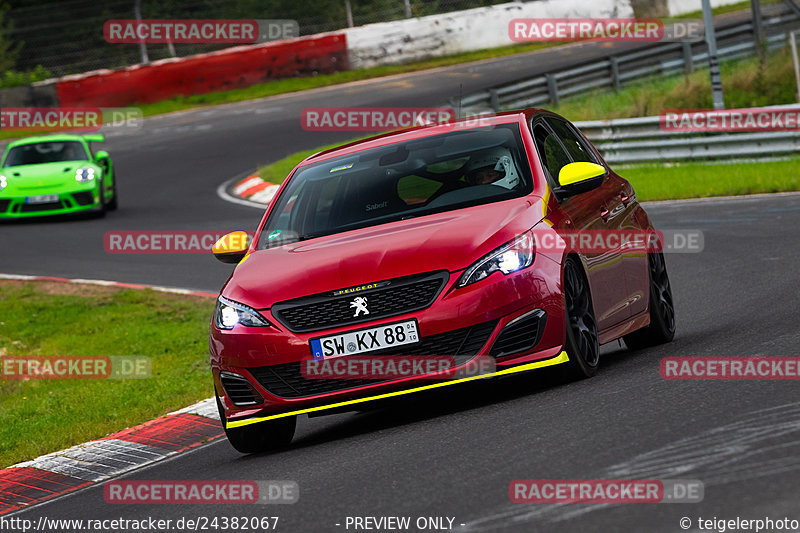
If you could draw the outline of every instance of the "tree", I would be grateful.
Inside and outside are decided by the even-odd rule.
[[[7,19],[6,15],[10,8],[7,3],[0,3],[0,72],[10,72],[16,66],[16,62],[18,58],[21,43],[15,43],[11,37],[13,26],[12,22]]]
[[[669,16],[669,9],[667,0],[631,0],[631,5],[634,12],[634,17],[639,18],[651,18]]]

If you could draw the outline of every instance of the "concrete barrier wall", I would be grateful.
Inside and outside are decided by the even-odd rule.
[[[427,58],[498,47],[514,44],[508,36],[508,22],[515,18],[568,18],[633,17],[633,11],[629,0],[540,0],[526,3],[516,2],[444,14],[362,26],[343,30],[347,35],[349,60],[352,68],[365,68],[388,64],[397,64]],[[669,0],[669,8],[672,16],[701,9],[699,0]],[[734,3],[739,0],[712,0],[712,5],[716,6]]]
[[[8,107],[54,107],[58,105],[55,82],[50,81],[46,82],[37,83],[31,86],[16,87],[0,90],[0,109]]]
[[[0,106],[120,107],[184,96],[245,87],[270,80],[391,64],[509,45],[508,24],[512,18],[633,17],[630,0],[539,0],[530,2],[515,2],[439,15],[366,25],[341,31],[261,44],[241,46],[206,54],[157,61],[148,65],[138,65],[119,70],[102,70],[50,80],[29,87],[0,90]],[[675,15],[700,9],[700,0],[668,0],[670,14]],[[734,3],[738,0],[712,0],[713,7]]]
[[[138,65],[119,70],[106,70],[59,78],[55,83],[59,104],[63,107],[95,106],[106,107],[118,107],[159,101],[181,95],[185,96],[244,87],[274,79],[325,73],[348,69],[347,44],[343,33],[331,33],[256,45],[241,46],[207,54],[162,60],[146,65]]]
[[[676,15],[699,11],[701,10],[701,4],[700,0],[668,0],[668,5],[671,15]],[[717,7],[737,3],[741,0],[711,0],[711,7]]]

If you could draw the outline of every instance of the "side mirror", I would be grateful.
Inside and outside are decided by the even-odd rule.
[[[109,154],[105,151],[97,151],[94,155],[94,161],[104,169],[104,173],[108,173],[110,171],[111,161]]]
[[[594,163],[586,162],[574,162],[566,165],[561,168],[558,178],[559,184],[558,193],[567,196],[571,196],[583,193],[596,188],[600,186],[607,173],[605,167]]]
[[[103,134],[89,134],[87,135],[83,135],[83,138],[88,142],[104,142],[105,139]]]
[[[250,240],[248,234],[243,231],[235,231],[220,238],[212,247],[212,251],[214,255],[220,262],[233,264],[239,263],[245,256],[249,248]]]

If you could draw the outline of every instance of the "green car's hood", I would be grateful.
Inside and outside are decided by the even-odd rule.
[[[86,166],[94,168],[96,175],[100,176],[100,167],[88,161],[67,161],[65,162],[58,162],[0,168],[0,173],[7,177],[8,187],[20,191],[36,191],[45,190],[66,185],[78,184],[75,179],[76,169]]]

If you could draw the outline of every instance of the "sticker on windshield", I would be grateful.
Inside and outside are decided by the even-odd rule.
[[[353,167],[354,163],[350,163],[348,164],[347,164],[332,168],[329,172],[330,173],[336,172],[338,171],[345,170],[349,169]]]
[[[268,234],[267,238],[269,239],[273,239],[278,237],[281,235],[282,231],[283,230],[277,229]]]

